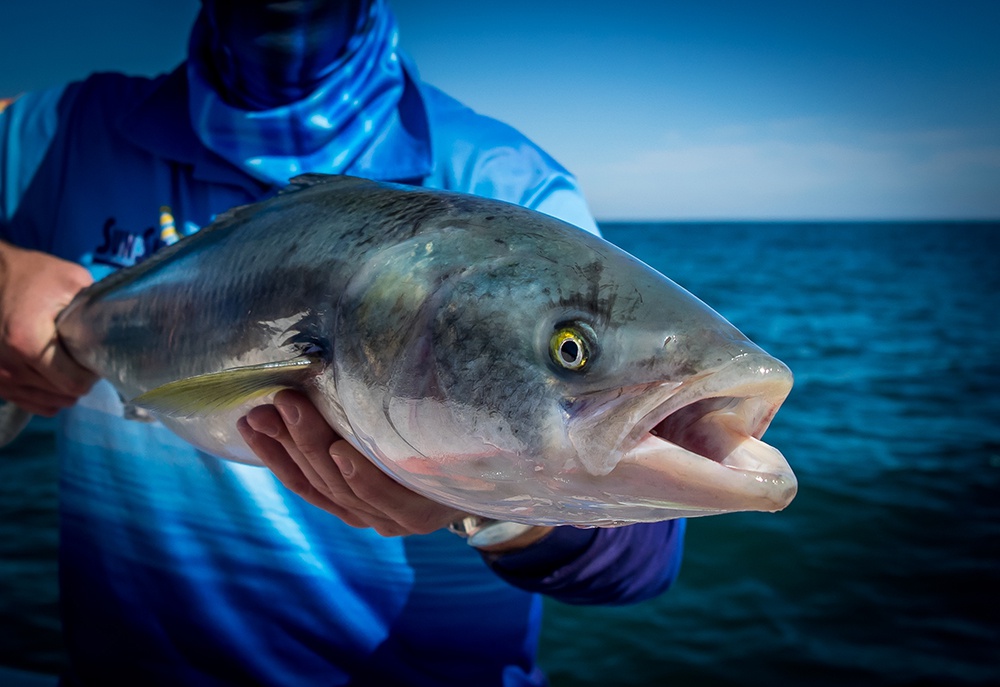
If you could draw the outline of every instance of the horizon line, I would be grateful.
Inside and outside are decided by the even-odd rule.
[[[708,224],[712,223],[773,224],[897,224],[906,223],[929,224],[1000,224],[1000,218],[905,218],[757,218],[731,218],[674,217],[670,218],[595,218],[596,224]]]

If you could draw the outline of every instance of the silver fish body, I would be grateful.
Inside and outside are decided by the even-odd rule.
[[[470,513],[535,524],[607,525],[745,510],[780,510],[793,498],[797,482],[782,455],[759,439],[791,388],[791,373],[703,303],[662,275],[612,245],[560,221],[511,204],[460,194],[340,177],[309,175],[274,198],[228,212],[202,231],[84,290],[58,319],[59,337],[76,360],[112,382],[124,399],[146,410],[195,446],[223,458],[258,463],[236,430],[236,419],[284,387],[303,390],[338,432],[395,479],[421,493]]]

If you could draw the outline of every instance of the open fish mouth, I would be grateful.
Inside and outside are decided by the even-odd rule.
[[[646,434],[654,438],[731,468],[768,470],[773,465],[765,456],[754,457],[754,452],[746,446],[749,440],[760,440],[779,404],[765,396],[726,396],[716,397],[712,396],[691,402],[667,413],[652,426]]]
[[[664,400],[637,423],[625,444],[630,447],[608,477],[625,480],[642,494],[641,500],[649,504],[653,498],[663,506],[685,511],[692,515],[749,510],[772,511],[783,509],[797,492],[796,478],[780,451],[760,440],[791,387],[791,374],[781,362],[771,359],[766,364],[740,364],[692,381],[672,391]]]

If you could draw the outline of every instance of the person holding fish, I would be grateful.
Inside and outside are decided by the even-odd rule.
[[[238,431],[267,470],[202,453],[157,424],[129,419],[117,392],[67,353],[55,331],[55,319],[83,287],[121,268],[139,264],[180,236],[190,235],[230,208],[264,199],[302,172],[352,175],[476,194],[520,204],[596,233],[596,227],[573,177],[520,133],[461,105],[422,81],[397,44],[396,22],[383,0],[277,2],[205,0],[190,38],[188,59],[175,72],[153,79],[108,74],[14,99],[0,116],[0,396],[31,413],[60,416],[60,556],[63,621],[70,666],[65,685],[148,684],[176,685],[301,684],[543,685],[546,679],[535,662],[542,595],[577,604],[623,604],[648,599],[669,587],[679,571],[684,519],[611,528],[518,525],[473,516],[410,490],[384,473],[335,431],[305,394],[285,390],[238,420]],[[155,366],[166,339],[145,341],[146,365]],[[580,353],[569,342],[567,360]]]

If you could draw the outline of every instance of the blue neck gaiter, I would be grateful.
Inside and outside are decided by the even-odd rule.
[[[341,13],[341,19],[355,22],[351,30],[331,22],[325,32],[316,26],[317,17],[283,17],[284,24],[261,21],[256,25],[270,24],[274,29],[263,28],[251,37],[255,28],[245,15],[227,19],[224,0],[206,0],[192,32],[187,67],[189,86],[189,114],[195,131],[203,145],[242,170],[267,183],[284,186],[292,176],[305,172],[343,173],[374,140],[394,113],[403,90],[403,70],[396,50],[398,35],[395,20],[383,0],[373,0],[358,12]],[[232,48],[233,41],[239,41],[237,50]]]

